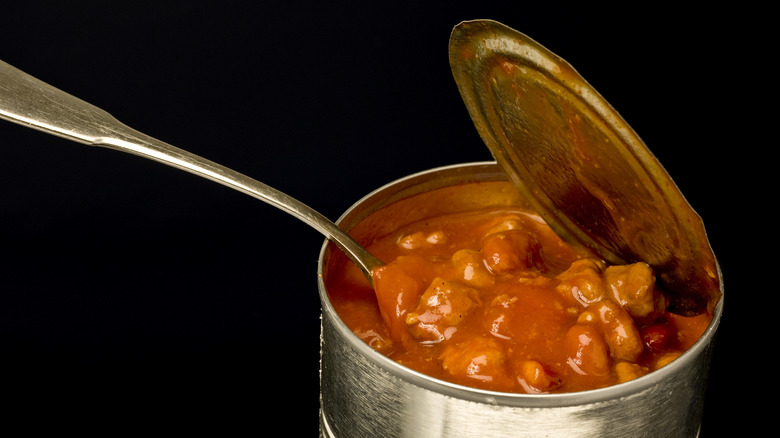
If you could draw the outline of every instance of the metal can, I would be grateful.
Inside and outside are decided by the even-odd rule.
[[[327,241],[323,246],[318,265],[318,280],[322,311],[320,382],[320,436],[329,438],[362,437],[498,437],[513,436],[536,437],[693,437],[698,435],[709,367],[724,300],[719,301],[710,324],[703,336],[688,350],[670,364],[643,377],[603,389],[561,394],[518,394],[486,391],[448,383],[408,369],[372,349],[344,324],[330,302],[324,280],[336,259],[344,256]],[[356,230],[355,238],[365,244],[383,230],[414,221],[427,212],[404,209],[402,200],[442,188],[478,182],[506,180],[505,172],[495,162],[461,164],[428,170],[399,179],[372,192],[348,209],[337,222],[346,230]],[[508,191],[495,197],[485,197],[485,203],[523,202],[518,192]],[[404,213],[382,217],[381,222],[371,224],[371,215],[382,209],[395,208]],[[467,208],[455,203],[450,209]]]

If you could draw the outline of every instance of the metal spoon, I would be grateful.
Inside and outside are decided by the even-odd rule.
[[[84,144],[104,147],[129,153],[163,163],[200,176],[256,198],[291,214],[317,230],[338,247],[351,259],[372,284],[371,271],[383,263],[365,249],[334,223],[315,210],[293,198],[271,187],[226,167],[158,140],[128,127],[103,110],[47,84],[0,60],[0,118],[28,127]]]

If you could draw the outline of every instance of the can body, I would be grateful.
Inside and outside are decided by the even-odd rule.
[[[721,301],[708,329],[696,344],[672,363],[643,377],[607,388],[566,394],[510,394],[473,389],[441,381],[413,371],[376,352],[355,335],[341,320],[330,303],[323,279],[337,250],[325,242],[319,261],[319,284],[322,307],[321,358],[321,436],[337,438],[352,437],[499,437],[512,436],[535,437],[694,437],[698,435],[709,365],[723,305]],[[471,163],[430,170],[395,181],[369,194],[347,211],[338,222],[348,230],[379,210],[401,204],[403,199],[440,188],[477,182],[506,179],[496,163]],[[370,234],[397,224],[384,224],[362,227],[363,236],[355,236],[359,241],[373,238]],[[402,221],[413,222],[418,214],[429,214],[400,208]],[[507,202],[499,198],[485,198],[486,203]]]

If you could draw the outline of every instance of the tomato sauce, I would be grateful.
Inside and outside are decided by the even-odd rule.
[[[536,394],[580,391],[608,386],[640,377],[671,362],[700,338],[712,316],[681,317],[666,311],[667,300],[655,281],[654,270],[642,262],[612,267],[583,248],[563,242],[537,214],[524,208],[502,206],[428,217],[381,236],[366,245],[373,254],[389,263],[374,271],[374,289],[351,263],[343,263],[325,279],[331,303],[346,325],[371,347],[404,366],[442,380],[486,390]]]

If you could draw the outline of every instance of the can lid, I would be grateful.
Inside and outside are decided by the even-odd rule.
[[[491,20],[461,22],[452,32],[449,49],[450,66],[461,95],[481,137],[511,180],[562,238],[580,242],[610,263],[623,264],[644,261],[654,268],[658,280],[669,295],[671,311],[687,316],[713,310],[721,296],[719,270],[700,218],[690,206],[668,174],[629,125],[568,63],[522,33]]]

